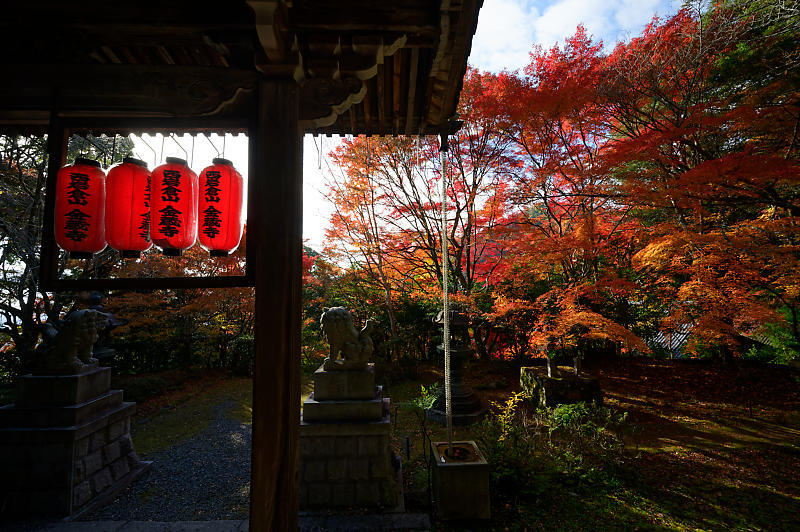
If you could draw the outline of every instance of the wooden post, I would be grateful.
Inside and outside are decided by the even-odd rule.
[[[262,81],[259,87],[257,121],[251,131],[248,212],[248,266],[255,280],[255,366],[253,386],[253,433],[252,442],[250,531],[288,531],[297,529],[300,402],[300,367],[302,228],[302,137],[298,118],[299,92],[295,80]]]
[[[68,138],[61,120],[54,107],[51,113],[48,134],[48,159],[47,176],[45,188],[45,203],[44,207],[40,254],[39,274],[40,284],[39,289],[44,292],[52,290],[58,275],[58,260],[59,254],[55,239],[54,225],[55,199],[57,176],[59,169],[64,165],[68,148]]]

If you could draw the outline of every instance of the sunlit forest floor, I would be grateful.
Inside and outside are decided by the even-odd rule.
[[[794,369],[741,362],[725,365],[704,362],[615,359],[587,365],[586,372],[600,379],[607,405],[620,412],[628,412],[623,451],[610,463],[575,464],[555,461],[536,469],[531,486],[512,495],[493,483],[493,518],[485,529],[681,529],[796,529],[800,520],[800,381],[800,372]],[[226,415],[243,423],[251,422],[251,380],[204,372],[190,375],[161,374],[160,378],[172,383],[167,391],[140,402],[133,430],[134,446],[143,457],[169,449],[200,434],[211,424],[217,404],[234,401]],[[429,385],[440,379],[441,371],[436,365],[421,365],[409,379],[386,378],[386,390],[393,400],[394,450],[403,457],[406,503],[410,511],[429,511],[424,429],[434,441],[446,438],[444,429],[428,422],[423,425],[421,414],[408,403],[420,394],[420,385]],[[518,368],[478,360],[469,367],[467,379],[487,404],[505,401],[518,387]],[[478,427],[456,428],[455,439],[473,439],[480,436]],[[458,524],[436,523],[437,530],[458,529]],[[303,375],[304,397],[310,392],[310,375]]]

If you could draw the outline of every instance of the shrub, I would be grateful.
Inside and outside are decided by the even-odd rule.
[[[627,412],[619,413],[612,408],[583,402],[563,405],[542,411],[543,421],[547,425],[551,445],[563,455],[579,462],[586,460],[597,462],[617,463],[621,460],[624,450],[623,433],[626,429]]]
[[[234,375],[245,376],[252,376],[254,367],[254,347],[255,349],[254,337],[249,335],[244,335],[234,339],[230,344],[229,348],[230,352],[230,366],[229,368]]]
[[[513,395],[504,403],[493,403],[495,411],[487,415],[482,422],[476,425],[476,438],[491,468],[491,490],[493,497],[502,498],[539,494],[542,484],[538,478],[546,464],[540,459],[547,445],[547,439],[540,426],[521,409],[522,395],[518,393]]]
[[[531,411],[518,392],[503,403],[493,403],[494,410],[475,428],[476,438],[491,467],[492,496],[500,509],[515,505],[520,500],[547,497],[558,499],[558,493],[568,486],[572,489],[579,485],[607,480],[606,470],[621,461],[623,448],[621,433],[627,426],[627,413],[619,413],[608,407],[599,407],[587,402]]]
[[[164,392],[168,389],[168,384],[166,380],[157,376],[148,376],[144,375],[131,378],[125,380],[123,387],[124,396],[126,401],[142,402],[150,397],[158,395]]]

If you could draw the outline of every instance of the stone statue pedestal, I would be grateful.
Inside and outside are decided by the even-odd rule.
[[[324,364],[314,373],[314,391],[304,403],[300,429],[300,507],[305,510],[328,510],[352,507],[403,510],[402,479],[399,458],[393,456],[390,445],[390,399],[383,397],[381,387],[375,386],[374,364],[368,364],[360,369],[338,369],[326,370]]]
[[[83,368],[78,375],[27,375],[20,378],[16,403],[0,407],[0,470],[4,479],[0,486],[0,508],[9,513],[20,514],[27,513],[69,515],[88,512],[104,503],[146,471],[152,463],[140,461],[133,449],[130,434],[130,418],[135,409],[135,403],[123,401],[122,390],[110,390],[111,369],[92,364]]]

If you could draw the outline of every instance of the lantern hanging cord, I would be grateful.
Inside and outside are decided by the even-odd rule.
[[[101,145],[99,145],[89,138],[90,136],[94,136],[89,133],[86,133],[88,134],[84,137],[87,142],[93,146],[99,151],[102,152],[104,160],[104,166],[107,156],[107,152],[106,148]]]
[[[145,140],[143,135],[138,137],[146,147],[153,153],[154,161],[154,166],[157,166],[158,162],[157,154],[154,148]]]
[[[179,148],[184,154],[184,160],[189,160],[189,158],[187,150],[183,148],[183,147],[177,139],[174,133],[170,133],[170,137],[173,141]]]
[[[441,208],[442,226],[441,231],[442,253],[442,284],[443,306],[443,339],[445,386],[445,407],[447,431],[448,454],[453,457],[453,431],[452,408],[451,367],[450,338],[450,320],[448,272],[449,268],[447,222],[447,190],[446,167],[446,154],[448,147],[447,134],[442,134],[440,144],[441,176],[442,185],[441,190]]]
[[[220,152],[217,148],[215,144],[213,142],[210,137],[210,134],[203,134],[202,136],[206,139],[215,151],[218,158],[221,157]]]

